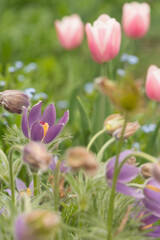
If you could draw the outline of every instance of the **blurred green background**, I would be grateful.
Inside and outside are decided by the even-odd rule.
[[[93,79],[100,75],[100,65],[93,61],[87,46],[86,35],[81,46],[74,50],[70,51],[64,50],[59,44],[54,26],[54,20],[76,13],[80,15],[84,23],[93,22],[99,15],[105,13],[121,22],[122,11],[122,7],[125,2],[132,2],[121,0],[82,0],[78,1],[74,0],[29,0],[25,1],[21,0],[0,0],[0,64],[1,68],[0,83],[0,91],[7,89],[17,89],[24,90],[31,95],[33,105],[40,99],[44,100],[43,108],[49,103],[54,102],[57,108],[57,116],[61,117],[64,111],[69,108],[71,117],[68,126],[69,131],[74,137],[73,144],[86,144],[89,138],[97,131],[102,128],[102,122],[99,126],[96,122],[97,113],[94,106],[98,99],[98,94],[96,90],[92,88]],[[111,61],[113,70],[112,77],[115,81],[118,78],[117,69],[129,69],[132,73],[135,79],[140,79],[144,86],[147,68],[152,64],[160,65],[160,33],[159,29],[160,1],[156,0],[148,1],[151,7],[151,26],[147,35],[143,38],[136,41],[128,38],[123,35],[120,53],[115,59]],[[12,126],[15,122],[20,126],[21,116],[12,116],[1,109],[0,132],[2,137],[7,125]],[[83,114],[82,106],[77,104],[77,96],[80,96],[84,107],[92,123],[90,131],[82,137],[80,135],[83,130],[86,119],[81,119]],[[135,55],[139,58],[138,63],[126,66],[120,59],[123,53]],[[113,112],[113,108],[108,104],[106,107],[105,117]],[[153,120],[146,115],[146,121],[150,124]],[[137,140],[145,133],[141,132],[137,136]],[[154,107],[154,103],[151,102],[149,106]],[[67,146],[72,145],[68,141]],[[130,142],[128,146],[133,146]],[[144,87],[141,91],[144,93]],[[145,121],[142,120],[143,125]],[[4,144],[3,140],[0,141]]]

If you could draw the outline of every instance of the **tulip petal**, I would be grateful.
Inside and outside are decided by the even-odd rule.
[[[44,131],[43,127],[39,122],[35,122],[35,124],[34,122],[31,128],[31,139],[34,141],[41,141],[42,140],[44,135]]]
[[[62,117],[58,122],[58,124],[64,124],[64,125],[68,122],[69,118],[69,111],[67,110]]]
[[[18,178],[16,178],[16,186],[19,192],[25,190],[26,188],[26,186],[24,182]]]
[[[27,116],[28,112],[28,108],[24,107],[23,113],[21,126],[22,128],[23,134],[28,138],[29,138],[28,129],[28,114]]]
[[[48,105],[46,109],[44,111],[40,119],[41,121],[46,122],[48,123],[50,127],[54,125],[56,118],[56,110],[54,104],[49,104],[51,105]]]
[[[44,138],[43,142],[45,143],[49,143],[50,142],[55,138],[56,138],[56,136],[60,133],[64,126],[64,124],[57,124],[57,125],[50,127],[47,132]]]
[[[42,103],[40,100],[40,102],[33,106],[30,112],[29,113],[28,121],[29,123],[29,128],[31,128],[32,124],[40,119],[41,115],[41,107]]]

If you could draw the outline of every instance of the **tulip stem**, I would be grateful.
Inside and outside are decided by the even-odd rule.
[[[9,166],[10,183],[10,186],[12,198],[12,202],[15,207],[15,195],[14,180],[13,165],[13,155],[15,151],[20,152],[21,154],[22,150],[22,147],[18,145],[15,145],[11,147],[8,154]]]
[[[99,131],[93,136],[88,144],[87,149],[89,151],[92,145],[97,138],[102,134],[106,132],[106,128],[104,128]]]
[[[104,151],[117,139],[113,137],[114,138],[112,138],[104,144],[100,150],[99,151],[97,155],[97,161],[99,161],[100,162],[103,156]]]
[[[111,240],[112,238],[112,224],[113,218],[114,204],[115,192],[116,188],[116,184],[118,176],[118,164],[119,154],[120,154],[123,142],[123,138],[127,122],[127,114],[126,114],[121,136],[119,140],[117,148],[116,159],[114,169],[114,173],[113,178],[111,191],[109,199],[108,211],[107,222],[108,231],[107,240]]]

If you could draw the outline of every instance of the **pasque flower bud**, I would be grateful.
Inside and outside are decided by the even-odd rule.
[[[75,147],[68,150],[67,155],[67,162],[70,167],[74,170],[84,169],[85,171],[86,172],[92,175],[94,175],[98,167],[98,165],[95,156],[91,151],[87,151],[85,147],[82,147],[78,146],[80,147]]]
[[[30,213],[25,213],[18,216],[15,222],[15,236],[17,240],[39,240],[46,239],[46,240],[50,237],[52,237],[53,240],[59,226],[60,222],[59,216],[55,213],[42,210],[37,210]]]
[[[26,145],[25,146],[23,152],[23,160],[32,167],[31,168],[31,169],[35,170],[42,169],[40,170],[44,171],[48,168],[50,163],[51,163],[52,158],[50,153],[48,153],[45,147],[42,143],[36,142],[31,142]]]
[[[23,110],[23,107],[27,107],[27,109],[30,105],[30,101],[28,95],[20,91],[14,90],[6,90],[0,93],[0,105],[4,105],[2,106],[8,111],[12,113],[16,113],[21,114]]]
[[[140,126],[138,122],[136,120],[135,122],[131,122],[127,123],[124,133],[124,134],[123,138],[126,139],[131,136],[138,130]],[[123,127],[123,126],[114,131],[113,136],[118,139],[120,138],[122,133]]]
[[[153,173],[152,174],[153,168],[153,163],[146,163],[142,165],[141,164],[140,171],[141,173],[144,178],[147,179],[151,177],[152,177]]]
[[[153,166],[153,171],[152,169],[153,176],[159,183],[160,181],[160,160],[156,162]]]
[[[120,128],[124,125],[124,116],[123,116],[120,114],[113,114],[108,117],[106,119],[104,123],[104,126],[109,134],[112,135],[114,131]]]

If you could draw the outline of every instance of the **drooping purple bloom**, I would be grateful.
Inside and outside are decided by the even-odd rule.
[[[61,161],[59,168],[61,173],[65,173],[64,174],[68,172],[70,168],[67,166],[65,161]],[[58,157],[57,156],[53,156],[55,157],[52,157],[52,161],[49,167],[54,173],[58,160]]]
[[[139,168],[126,162],[122,167],[120,171],[116,185],[116,191],[123,194],[132,196],[136,198],[143,198],[143,194],[135,188],[127,186],[126,184],[130,182],[134,179],[136,178],[139,173]],[[109,161],[106,167],[106,175],[107,181],[110,187],[112,186],[112,182],[114,173],[114,169],[116,160],[116,155],[109,160]],[[129,155],[134,151],[130,150],[126,150],[119,154],[118,165],[119,166],[122,161]]]
[[[66,111],[63,116],[58,122],[55,126],[56,116],[56,110],[54,104],[52,104],[48,105],[46,109],[44,111],[42,115],[41,112],[41,106],[42,102],[40,100],[40,102],[33,106],[28,115],[28,109],[24,108],[22,120],[22,130],[24,134],[26,137],[31,139],[34,141],[40,141],[47,144],[48,143],[52,141],[62,130],[68,121],[69,117],[69,111]]]
[[[160,183],[154,179],[152,178],[148,180],[145,186],[143,191],[144,193],[144,197],[143,202],[146,208],[151,211],[154,215],[160,218]]]
[[[18,178],[16,178],[16,187],[18,191],[20,196],[24,193],[27,193],[28,196],[33,196],[34,193],[33,180],[31,182],[28,188],[23,181]],[[11,189],[5,189],[4,191],[6,192],[11,196],[12,196]]]

